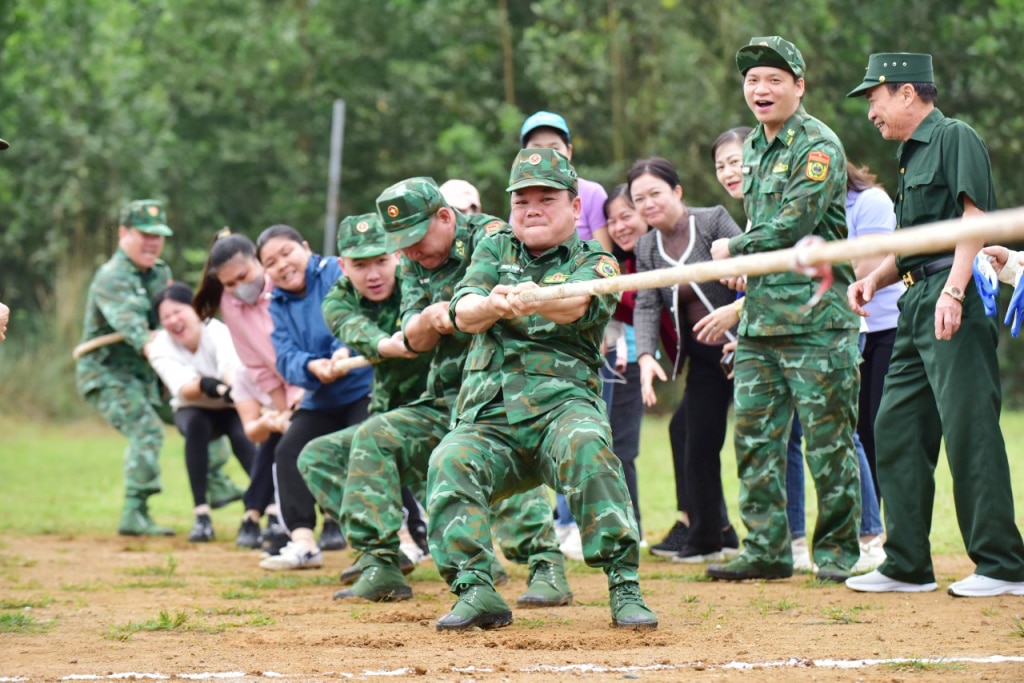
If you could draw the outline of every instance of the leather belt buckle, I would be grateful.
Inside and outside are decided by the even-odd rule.
[[[902,279],[905,285],[909,288],[915,284],[915,280],[912,271],[908,271],[902,274]]]

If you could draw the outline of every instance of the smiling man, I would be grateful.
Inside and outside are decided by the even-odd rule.
[[[453,418],[454,427],[433,453],[428,471],[429,534],[432,557],[457,599],[452,611],[437,622],[438,631],[504,627],[512,622],[511,610],[493,586],[488,505],[544,483],[565,495],[582,532],[583,555],[589,565],[603,568],[608,578],[612,626],[635,629],[655,628],[658,621],[642,600],[638,579],[639,543],[637,525],[620,463],[612,451],[609,423],[601,398],[600,347],[603,331],[618,301],[615,295],[581,296],[540,303],[523,302],[522,292],[544,285],[577,282],[618,275],[618,264],[594,242],[579,240],[574,225],[580,210],[576,173],[566,157],[552,149],[526,149],[519,152],[510,175],[512,229],[497,230],[480,241],[448,307],[455,329],[473,335]],[[531,579],[542,578],[554,567],[531,566]]]
[[[161,202],[153,200],[138,200],[129,203],[121,210],[118,231],[118,250],[96,273],[89,289],[82,341],[86,342],[102,335],[119,332],[125,341],[101,347],[81,357],[76,366],[77,387],[83,398],[97,409],[106,420],[129,440],[124,459],[125,500],[118,531],[123,535],[172,535],[172,531],[159,526],[149,516],[147,499],[161,490],[159,460],[163,439],[163,423],[157,411],[162,403],[159,380],[146,359],[147,346],[159,324],[150,300],[171,281],[171,269],[160,258],[166,238],[172,235]]]
[[[786,510],[785,480],[786,442],[794,406],[805,429],[807,463],[817,491],[818,515],[812,545],[818,579],[844,581],[859,556],[858,536],[861,505],[858,468],[853,441],[859,386],[858,321],[846,304],[846,287],[854,278],[850,264],[833,266],[834,282],[814,308],[803,310],[816,286],[812,278],[794,271],[750,277],[739,329],[739,343],[735,358],[735,443],[740,481],[740,512],[748,531],[741,554],[727,564],[709,565],[707,575],[724,580],[788,578],[793,573],[793,562]],[[736,54],[736,64],[743,77],[744,98],[759,123],[744,143],[743,176],[744,205],[752,226],[744,235],[714,241],[711,253],[716,259],[792,247],[803,237],[813,235],[829,240],[846,240],[846,160],[843,146],[833,131],[806,112],[803,106],[805,61],[797,47],[778,36],[755,37]]]

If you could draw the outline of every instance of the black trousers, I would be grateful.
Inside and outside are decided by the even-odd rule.
[[[246,495],[246,510],[257,510],[262,514],[267,506],[275,501],[273,475],[274,453],[282,435],[278,433],[273,433],[256,448],[256,452],[250,472],[251,483]]]
[[[720,455],[726,436],[728,411],[733,395],[733,383],[725,375],[720,365],[721,346],[704,345],[690,338],[685,345],[688,359],[685,390],[681,401],[670,422],[669,429],[675,472],[678,510],[687,512],[690,523],[687,547],[703,553],[721,549],[722,529],[729,525],[722,488]]]
[[[175,411],[174,418],[175,424],[185,439],[185,460],[195,506],[207,503],[207,475],[209,467],[209,443],[215,438],[226,435],[230,441],[234,454],[246,472],[250,473],[256,449],[246,435],[237,413],[233,408],[217,409],[190,407],[182,407]],[[250,509],[249,490],[245,498],[246,509]]]
[[[885,377],[888,371],[896,335],[896,328],[866,334],[864,347],[862,353],[863,360],[860,366],[861,374],[861,385],[859,397],[859,415],[856,430],[863,446],[871,472],[879,502],[881,501],[881,490],[878,484],[876,461],[874,426],[881,400]]]
[[[299,528],[315,529],[316,521],[315,500],[297,468],[298,456],[305,445],[314,438],[340,430],[363,421],[367,418],[370,400],[369,396],[337,408],[316,410],[300,409],[293,414],[291,422],[274,452],[279,503],[282,521],[289,530]]]
[[[615,383],[612,395],[612,401],[608,411],[613,441],[613,451],[620,460],[631,499],[637,523],[642,535],[641,515],[639,503],[637,471],[635,462],[639,454],[640,433],[644,409],[642,400],[639,363],[633,362],[627,364],[624,373],[626,383]]]

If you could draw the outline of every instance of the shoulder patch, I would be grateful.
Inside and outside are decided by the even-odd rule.
[[[807,178],[813,181],[820,182],[825,180],[828,173],[830,162],[830,156],[824,152],[819,150],[814,150],[809,153],[808,160],[805,173]]]
[[[560,284],[568,280],[568,276],[566,273],[560,272],[556,272],[542,279],[542,284]]]
[[[614,258],[607,256],[602,256],[594,268],[597,273],[603,277],[614,277],[620,274],[619,266],[617,262]]]
[[[503,227],[504,224],[500,220],[495,220],[488,223],[484,226],[484,231],[488,234],[495,232]]]

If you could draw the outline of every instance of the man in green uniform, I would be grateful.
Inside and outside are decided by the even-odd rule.
[[[792,575],[792,551],[786,513],[785,473],[786,445],[794,405],[805,428],[806,459],[817,490],[818,514],[812,544],[818,579],[844,581],[859,557],[858,533],[861,508],[858,467],[853,440],[859,384],[858,320],[845,303],[845,289],[854,279],[850,264],[835,265],[834,282],[814,308],[803,310],[817,286],[811,278],[795,271],[750,277],[739,329],[739,343],[735,358],[735,445],[740,483],[740,512],[748,531],[741,554],[728,563],[709,565],[706,574],[715,579],[785,578]],[[737,67],[743,75],[745,100],[760,123],[744,144],[744,205],[752,227],[741,236],[716,241],[711,248],[715,258],[788,248],[809,234],[828,240],[846,240],[846,162],[844,148],[832,130],[806,112],[802,104],[805,63],[797,47],[778,36],[754,37],[736,56]]]
[[[502,220],[485,214],[466,216],[448,206],[435,182],[429,178],[411,178],[387,188],[376,201],[387,236],[388,251],[403,251],[401,325],[406,349],[431,357],[426,391],[415,402],[367,418],[352,437],[348,476],[341,508],[350,545],[360,554],[362,573],[351,589],[339,592],[335,597],[386,600],[411,598],[411,589],[398,569],[398,531],[402,522],[401,485],[415,491],[423,487],[431,452],[449,430],[452,408],[462,382],[463,367],[470,336],[454,329],[448,315],[448,303],[469,262],[473,247],[489,233],[507,226]],[[503,552],[511,561],[530,564],[529,588],[519,599],[520,605],[538,607],[566,604],[573,598],[564,574],[564,563],[553,528],[551,506],[540,489],[522,493],[514,500],[496,506],[492,513],[502,532],[498,536]]]
[[[129,440],[124,462],[125,501],[118,532],[125,535],[173,535],[172,531],[159,526],[148,515],[147,498],[161,490],[159,456],[163,440],[163,423],[157,411],[162,403],[159,380],[146,360],[146,348],[158,323],[151,305],[152,296],[171,281],[171,270],[160,257],[166,237],[172,235],[161,203],[153,200],[137,200],[126,205],[120,213],[118,250],[96,273],[89,289],[82,342],[88,341],[102,335],[118,332],[124,335],[124,341],[102,347],[81,357],[76,368],[77,388],[84,399],[99,410],[103,417]]]
[[[576,297],[543,303],[524,303],[519,294],[540,285],[585,281],[619,274],[615,258],[578,238],[574,225],[580,210],[576,173],[566,157],[551,149],[522,149],[513,165],[508,190],[512,195],[512,229],[499,229],[478,242],[468,268],[448,306],[451,325],[473,337],[454,414],[454,428],[434,451],[428,472],[428,527],[432,557],[458,599],[451,612],[437,622],[438,631],[501,627],[511,623],[511,611],[492,585],[489,504],[543,483],[565,494],[581,529],[586,563],[606,570],[613,627],[655,628],[658,620],[642,601],[638,580],[639,543],[637,525],[619,461],[611,450],[610,428],[601,398],[600,339],[617,301],[614,295]]]
[[[1024,545],[1014,519],[1014,507],[1005,446],[999,423],[1001,389],[996,352],[997,324],[985,315],[984,303],[971,283],[973,258],[984,244],[979,240],[960,242],[952,253],[886,258],[872,273],[848,287],[849,304],[859,315],[866,315],[863,308],[877,290],[902,278],[908,287],[901,299],[897,335],[875,427],[879,486],[885,503],[887,560],[875,571],[846,581],[850,589],[872,592],[923,592],[937,589],[930,553],[929,537],[934,494],[934,472],[943,438],[954,486],[954,500],[960,529],[968,554],[977,566],[975,573],[948,586],[951,596],[1024,595]],[[945,117],[935,105],[937,95],[930,54],[884,53],[870,55],[865,80],[848,95],[867,97],[869,118],[885,139],[899,141],[899,177],[895,205],[898,230],[963,216],[976,216],[997,208],[988,151],[978,133],[961,121]]]
[[[397,256],[386,252],[384,230],[378,213],[347,217],[341,222],[338,231],[338,249],[344,276],[333,285],[322,304],[325,321],[335,336],[375,365],[370,412],[374,414],[382,413],[410,402],[420,396],[425,388],[431,354],[416,355],[404,346],[400,328],[401,291],[397,277],[399,262]],[[358,423],[340,431],[313,439],[303,448],[298,460],[298,468],[321,509],[340,520],[352,438],[358,428]],[[353,581],[358,577],[358,572],[350,576]],[[411,570],[413,564],[404,563]]]

